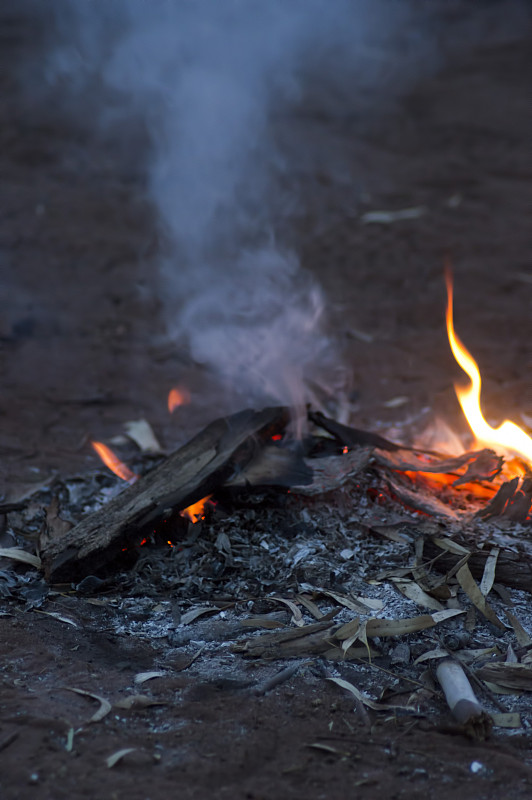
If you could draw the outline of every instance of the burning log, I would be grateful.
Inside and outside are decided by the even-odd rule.
[[[286,408],[268,408],[258,412],[249,410],[215,421],[156,468],[133,484],[99,510],[89,515],[59,539],[46,532],[41,536],[40,553],[47,579],[52,581],[71,580],[95,571],[114,559],[125,548],[139,543],[142,529],[156,522],[171,510],[185,509],[229,481],[260,484],[262,478],[267,485],[276,482],[272,471],[264,478],[265,467],[246,473],[266,442],[271,442],[272,435],[282,435],[290,417]],[[311,472],[298,465],[297,455],[292,455],[292,473],[289,467],[290,456],[282,459],[282,474],[277,483],[285,484],[291,475],[294,483],[304,483],[311,479]]]
[[[481,547],[490,543],[500,549],[495,578],[497,582],[532,591],[532,547],[524,540],[516,541],[496,530],[471,531],[471,514],[451,502],[445,502],[422,482],[440,474],[448,487],[472,486],[471,481],[491,482],[501,470],[502,459],[489,450],[469,453],[453,458],[442,458],[432,453],[400,447],[376,435],[341,425],[319,414],[309,413],[310,419],[334,437],[310,436],[300,442],[282,440],[289,420],[289,411],[283,408],[270,408],[259,412],[248,410],[214,422],[187,444],[142,478],[128,472],[135,480],[117,497],[69,530],[49,520],[39,543],[46,577],[51,581],[76,580],[107,566],[124,550],[130,551],[157,528],[160,520],[187,510],[190,519],[202,514],[193,507],[217,490],[242,491],[249,487],[290,487],[294,494],[313,496],[333,491],[368,469],[377,475],[390,502],[398,501],[409,509],[436,517],[442,525],[453,526],[452,540],[469,556],[469,567],[475,577],[481,577],[489,552]],[[496,515],[506,517],[506,521],[526,522],[532,491],[532,479],[524,478],[504,483],[496,494],[491,490],[491,503],[477,514],[478,520]],[[452,569],[457,553],[426,537],[425,554],[436,557],[439,568]],[[467,523],[465,529],[457,529],[461,520]]]

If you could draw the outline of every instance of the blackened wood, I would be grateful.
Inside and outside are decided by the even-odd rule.
[[[399,450],[403,448],[379,435],[347,426],[330,419],[320,412],[309,412],[309,419],[316,425],[329,433],[344,445],[348,447],[365,446],[370,446],[384,450],[393,451]]]
[[[477,516],[483,519],[487,519],[501,515],[507,503],[514,495],[519,483],[519,478],[517,476],[511,480],[502,484],[497,493],[487,505],[477,513]]]
[[[369,465],[374,451],[369,447],[358,447],[344,455],[316,459],[312,460],[313,478],[310,482],[295,484],[291,487],[292,494],[300,494],[309,496],[325,494],[339,488],[360,473]]]
[[[492,481],[501,470],[503,459],[490,450],[486,449],[463,454],[459,456],[450,458],[443,458],[430,455],[428,461],[426,454],[421,456],[416,452],[403,452],[391,454],[375,453],[375,459],[378,464],[398,472],[421,472],[435,474],[452,474],[467,464],[466,472],[454,482],[453,487],[475,480],[483,480]]]
[[[501,549],[496,564],[495,579],[499,584],[532,593],[532,544],[524,539],[520,539],[514,543],[515,549]],[[451,540],[472,552],[467,563],[475,579],[480,581],[483,575],[486,561],[489,555],[488,541],[484,543],[485,550],[475,550],[477,543],[475,535],[468,536],[454,533]],[[458,560],[456,555],[442,551],[438,545],[429,538],[424,541],[424,555],[429,558],[436,558],[437,570],[443,572],[451,570]],[[498,546],[498,542],[494,540],[493,545]]]
[[[262,487],[274,486],[279,487],[288,487],[311,484],[313,479],[313,469],[304,461],[300,444],[292,440],[289,447],[273,444],[264,446],[251,461],[230,480],[225,484],[225,488]]]
[[[259,412],[249,410],[215,421],[156,468],[140,479],[103,507],[85,518],[61,538],[42,538],[40,553],[47,579],[51,581],[70,581],[95,572],[114,560],[122,549],[137,543],[139,531],[147,525],[154,523],[169,510],[181,510],[211,493],[245,467],[272,436],[283,433],[289,418],[287,410],[283,408],[269,408]]]
[[[503,515],[505,518],[516,522],[525,523],[530,511],[532,500],[532,479],[525,477],[520,487],[515,493],[512,499],[508,503]]]

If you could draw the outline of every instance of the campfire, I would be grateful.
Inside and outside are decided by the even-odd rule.
[[[520,727],[519,714],[488,712],[475,695],[466,671],[470,662],[481,659],[475,675],[495,708],[506,709],[488,693],[529,690],[532,640],[511,608],[512,600],[506,588],[532,591],[532,546],[529,539],[532,497],[532,439],[511,421],[494,428],[485,419],[480,406],[481,380],[477,364],[454,332],[451,276],[447,274],[447,329],[452,353],[469,378],[469,387],[455,389],[474,438],[467,448],[453,435],[454,448],[444,441],[397,442],[376,433],[349,426],[308,405],[294,424],[294,410],[281,406],[242,411],[214,421],[177,451],[165,456],[146,420],[127,424],[128,434],[144,454],[134,462],[100,441],[91,443],[102,462],[121,481],[106,489],[113,497],[91,496],[90,478],[79,488],[64,486],[51,493],[37,535],[39,556],[20,548],[1,548],[0,555],[40,569],[45,576],[18,591],[40,601],[51,594],[82,598],[115,584],[129,588],[138,578],[141,594],[160,590],[161,585],[195,606],[180,614],[178,629],[171,633],[167,618],[160,624],[174,647],[217,634],[196,619],[232,610],[232,621],[221,620],[220,633],[243,660],[316,659],[370,663],[388,654],[403,658],[401,647],[381,643],[406,636],[420,654],[414,664],[435,659],[438,665],[425,679],[432,693],[437,679],[460,731],[479,740],[489,736],[492,724]],[[373,711],[399,709],[410,715],[425,690],[421,687],[402,706],[375,700],[325,669],[327,677]],[[461,614],[465,632],[475,629],[477,611],[484,623],[476,646],[468,649],[446,643],[461,628],[454,618]],[[391,595],[424,608],[425,612],[414,617],[402,606],[394,616],[381,596]],[[497,638],[515,636],[517,649],[483,646],[487,625]],[[185,388],[175,386],[167,397],[170,414],[191,400]],[[298,666],[284,669],[256,691],[264,693],[295,674]],[[416,635],[441,625],[439,647]],[[292,617],[271,615],[268,602],[288,608]],[[86,512],[73,514],[67,504],[75,495]],[[25,515],[25,504],[3,507],[4,513]],[[409,557],[406,566],[395,563],[398,551]],[[357,593],[373,585],[379,596]],[[331,546],[332,561],[318,554]],[[487,600],[492,588],[502,602]],[[249,628],[268,632],[248,637]],[[199,655],[199,650],[186,663],[188,668]],[[195,632],[190,635],[180,627],[189,625]]]
[[[431,544],[444,549],[441,565],[452,552],[451,540],[466,548],[474,542],[469,564],[475,574],[483,571],[489,549],[487,543],[498,544],[509,539],[511,525],[530,525],[532,497],[532,439],[514,423],[507,421],[495,429],[485,420],[480,406],[481,379],[477,364],[454,332],[452,278],[447,270],[447,330],[452,353],[471,381],[467,388],[456,387],[457,396],[475,439],[471,448],[448,456],[437,447],[425,448],[422,441],[408,446],[340,423],[309,407],[306,411],[306,434],[298,440],[291,436],[291,410],[276,406],[259,412],[248,410],[214,422],[187,444],[140,477],[100,441],[92,445],[104,463],[128,486],[116,497],[58,537],[46,529],[41,538],[41,558],[49,581],[75,580],[117,563],[116,558],[146,542],[178,543],[188,525],[200,520],[216,499],[269,489],[298,496],[326,495],[351,481],[357,481],[377,504],[396,505],[419,518],[432,519],[444,527],[443,536],[434,537]],[[513,585],[530,588],[530,561],[526,544],[526,557],[516,556],[515,546],[500,555],[497,570]],[[170,412],[191,400],[185,388],[175,386],[167,397]]]

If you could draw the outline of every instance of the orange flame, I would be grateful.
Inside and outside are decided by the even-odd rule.
[[[193,523],[195,523],[200,519],[204,518],[204,512],[205,506],[208,501],[212,495],[208,495],[180,512],[180,516],[184,517],[188,519]]]
[[[190,401],[190,393],[186,388],[182,387],[175,387],[170,390],[168,397],[168,401],[167,399],[169,413],[172,413],[179,406],[188,404]]]
[[[497,450],[510,451],[532,466],[532,439],[520,428],[513,422],[506,420],[499,427],[493,428],[485,419],[480,408],[481,377],[478,367],[472,356],[455,334],[453,319],[453,285],[451,271],[447,268],[445,274],[447,290],[447,304],[446,317],[448,338],[453,355],[460,366],[468,375],[471,382],[469,386],[465,388],[455,387],[456,394],[468,423],[476,438],[477,442],[491,447]]]
[[[115,474],[123,480],[133,484],[140,477],[134,473],[122,462],[118,458],[113,451],[101,442],[92,441],[91,444],[94,449],[104,464]]]

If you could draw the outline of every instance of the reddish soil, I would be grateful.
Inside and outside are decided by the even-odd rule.
[[[62,686],[76,686],[101,695],[113,703],[134,692],[133,675],[153,668],[159,652],[154,644],[120,641],[104,631],[85,633],[44,615],[18,615],[0,619],[3,641],[10,643],[0,691],[1,708],[0,743],[2,764],[1,787],[4,798],[40,797],[50,799],[103,796],[111,798],[226,797],[241,800],[316,798],[339,800],[348,797],[433,798],[470,797],[490,799],[530,797],[532,768],[528,766],[530,741],[524,736],[478,744],[449,731],[448,719],[441,717],[441,729],[422,720],[381,718],[367,726],[353,711],[353,703],[334,686],[311,676],[290,680],[266,696],[257,698],[245,683],[255,679],[256,666],[236,674],[226,666],[222,674],[206,681],[185,673],[149,681],[138,690],[164,705],[133,711],[114,709],[102,722],[86,723],[99,705],[93,700],[65,691]],[[111,770],[104,763],[109,756],[124,748],[136,748]],[[76,729],[71,751],[67,751],[68,732]],[[476,761],[485,767],[473,775],[471,764]]]
[[[456,327],[478,360],[485,379],[485,408],[489,417],[532,415],[530,320],[532,289],[530,206],[532,197],[530,92],[531,44],[523,29],[499,44],[479,45],[444,65],[437,75],[420,81],[387,113],[360,132],[349,116],[321,120],[320,136],[331,133],[356,164],[364,163],[366,201],[350,215],[341,212],[346,191],[324,176],[302,177],[302,192],[312,200],[296,228],[303,264],[320,279],[331,307],[331,326],[352,367],[352,384],[357,393],[352,422],[369,429],[442,414],[459,429],[461,424],[451,383],[460,373],[449,355],[443,324],[442,258],[449,253],[456,273]],[[134,690],[134,674],[158,668],[158,643],[107,634],[103,612],[88,603],[77,628],[38,612],[26,613],[2,601],[0,614],[3,648],[0,682],[0,793],[3,798],[168,798],[347,798],[527,798],[532,792],[529,735],[496,735],[487,743],[474,743],[451,732],[443,709],[440,721],[370,717],[368,726],[354,713],[351,699],[318,678],[292,679],[260,698],[246,685],[246,665],[231,679],[231,658],[220,680],[185,671],[149,682],[149,696],[166,704],[135,711],[113,711],[100,722],[86,724],[97,703],[60,687],[77,686],[115,701]],[[6,17],[1,49],[0,166],[4,194],[0,225],[3,297],[0,308],[1,441],[0,488],[5,500],[15,499],[53,476],[87,472],[97,465],[87,437],[108,438],[121,432],[124,421],[146,417],[169,450],[190,437],[203,424],[236,404],[235,398],[211,394],[215,382],[163,341],[157,300],[150,288],[154,223],[133,161],[116,140],[94,136],[52,108],[29,104],[18,80],[33,43],[21,19]],[[386,225],[361,223],[363,211],[424,206],[423,216]],[[165,407],[166,391],[178,380],[190,384],[194,403],[170,420]],[[104,759],[129,746],[136,749],[109,770]],[[387,407],[386,402],[404,396],[403,406]],[[475,760],[485,766],[475,775],[470,767]]]

